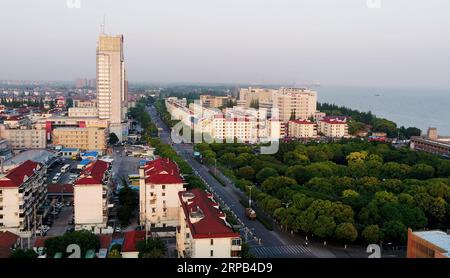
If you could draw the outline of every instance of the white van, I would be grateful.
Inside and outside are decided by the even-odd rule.
[[[69,169],[70,171],[70,164],[68,164],[64,165],[61,169],[61,173],[64,173],[68,171]]]

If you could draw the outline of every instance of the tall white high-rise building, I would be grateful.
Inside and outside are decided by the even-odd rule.
[[[99,119],[108,120],[110,132],[116,134],[120,140],[125,140],[128,134],[127,125],[127,117],[128,85],[124,63],[123,35],[111,36],[101,34],[99,38],[97,49],[97,87],[98,109]]]
[[[273,94],[272,99],[273,103],[273,107],[277,108],[279,112],[279,120],[282,122],[288,122],[289,120],[302,119],[307,119],[314,116],[316,112],[317,108],[317,92],[310,90],[302,88],[289,88],[281,87],[277,92]]]

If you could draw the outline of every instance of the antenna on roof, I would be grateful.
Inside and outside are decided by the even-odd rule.
[[[103,20],[100,27],[101,31],[100,29],[101,34],[105,34],[106,22],[106,17],[104,14],[103,19]]]

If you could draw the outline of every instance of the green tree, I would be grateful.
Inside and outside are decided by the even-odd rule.
[[[290,188],[297,184],[296,181],[290,178],[282,176],[278,177],[270,177],[263,182],[261,186],[261,189],[265,192],[269,194],[275,194],[279,189],[284,188]]]
[[[384,239],[389,242],[393,242],[402,244],[406,242],[407,230],[406,226],[402,223],[398,221],[388,221],[390,222],[386,222],[383,228]]]
[[[113,249],[115,250],[111,250],[108,255],[108,258],[122,258],[122,256],[120,252],[120,251]]]
[[[362,233],[362,236],[364,239],[368,244],[377,243],[382,239],[382,233],[378,225],[370,225],[365,227]]]
[[[257,182],[261,184],[262,183],[267,179],[270,177],[274,177],[278,176],[278,172],[274,169],[272,168],[266,167],[262,169],[256,174],[256,178]]]
[[[315,221],[313,225],[313,231],[315,235],[321,238],[326,238],[331,236],[335,233],[336,224],[332,217],[321,215],[320,215]]]
[[[166,244],[159,238],[148,238],[150,239],[139,241],[136,245],[136,249],[138,250],[139,254],[139,258],[159,258],[163,257],[167,250]]]
[[[118,136],[114,133],[110,133],[109,135],[109,139],[108,143],[111,145],[114,145],[118,143],[119,141],[119,140]]]
[[[240,168],[239,167],[238,173],[237,173],[240,178],[249,179],[247,180],[252,180],[254,179],[255,171],[251,166],[245,166]]]
[[[335,234],[337,239],[347,242],[353,242],[357,239],[358,235],[358,233],[356,229],[352,223],[340,223],[336,228]]]
[[[420,163],[412,166],[410,173],[411,178],[420,179],[422,179],[423,180],[432,178],[434,175],[435,171],[433,167],[429,165],[421,163]]]
[[[38,256],[38,255],[35,251],[30,249],[26,250],[22,249],[15,249],[17,250],[13,250],[10,255],[9,258],[19,259],[24,258],[28,259],[37,258]]]

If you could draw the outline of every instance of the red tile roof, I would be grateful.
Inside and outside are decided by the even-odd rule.
[[[128,231],[130,232],[125,232],[124,238],[124,242],[122,248],[122,252],[136,252],[137,250],[136,246],[139,241],[145,240],[146,236],[146,231]]]
[[[97,161],[92,162],[86,166],[84,170],[81,173],[79,177],[75,182],[75,186],[80,185],[95,185],[102,184],[104,179],[105,173],[108,169],[110,165],[106,162],[101,160],[97,160]]]
[[[0,232],[0,258],[8,258],[11,253],[13,246],[14,248],[17,242],[20,237],[8,231],[4,232]]]
[[[218,204],[211,199],[212,195],[205,192],[205,191],[198,189],[193,189],[187,192],[193,193],[195,196],[189,199],[185,202],[183,200],[183,195],[187,191],[179,192],[179,196],[183,210],[193,238],[228,238],[241,237],[231,229],[222,218],[226,215],[218,208]],[[197,212],[200,210],[203,217],[198,221],[191,221],[191,212]]]
[[[19,187],[23,184],[26,177],[28,178],[34,175],[35,170],[37,170],[41,168],[41,164],[31,161],[32,160],[27,160],[20,165],[15,168],[11,170],[2,178],[0,178],[0,187],[7,188],[12,188]]]
[[[145,174],[145,182],[155,184],[176,184],[183,183],[178,167],[176,163],[167,158],[159,158],[152,161],[147,162],[144,166]]]

